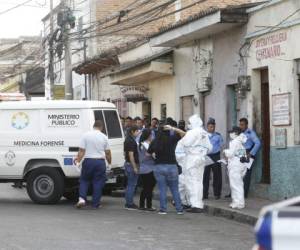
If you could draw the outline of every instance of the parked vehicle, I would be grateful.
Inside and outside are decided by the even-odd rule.
[[[117,189],[123,186],[124,175],[122,170],[123,160],[123,133],[118,113],[115,106],[111,103],[95,101],[18,101],[14,102],[0,102],[0,182],[15,182],[19,181],[26,182],[27,191],[29,196],[34,202],[42,204],[51,204],[56,203],[64,196],[69,199],[77,198],[78,179],[80,172],[74,162],[75,157],[79,149],[80,138],[83,133],[92,129],[95,120],[102,120],[105,125],[104,132],[108,136],[113,158],[112,165],[112,172],[108,176],[106,189],[111,190]]]
[[[252,250],[296,250],[300,249],[300,196],[295,198],[294,198],[268,206],[262,209],[259,219],[256,225],[255,229],[257,244]]]

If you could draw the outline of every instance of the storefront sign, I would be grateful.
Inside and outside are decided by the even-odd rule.
[[[276,148],[283,149],[287,148],[287,130],[284,128],[276,128],[275,131],[275,144]]]
[[[291,110],[290,93],[284,93],[286,94],[282,94],[274,95],[272,97],[272,114],[273,124],[274,126],[278,126],[291,125]]]
[[[282,45],[287,41],[287,31],[277,33],[273,34],[260,38],[259,39],[255,41],[256,54],[256,58],[258,61],[265,60],[270,58],[274,58],[279,57],[285,55],[285,53]]]

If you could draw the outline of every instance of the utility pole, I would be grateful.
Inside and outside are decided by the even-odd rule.
[[[54,96],[54,83],[55,79],[54,74],[54,57],[53,44],[54,40],[53,36],[54,30],[54,26],[53,7],[53,0],[50,0],[50,29],[49,48],[49,65],[48,70],[49,70],[50,88],[50,99],[52,100]]]
[[[68,100],[73,100],[73,93],[72,74],[72,56],[70,43],[69,36],[70,26],[66,22],[63,26],[63,38],[65,54],[65,99]],[[66,11],[70,11],[68,9],[67,0],[62,0],[62,4],[63,12],[66,13]]]
[[[86,100],[90,99],[88,97],[87,80],[87,76],[85,73],[84,78],[84,82],[85,86],[84,84],[85,92],[85,100]],[[87,55],[86,51],[87,47],[86,39],[84,39],[84,46],[83,44],[84,48],[84,62],[86,62]]]

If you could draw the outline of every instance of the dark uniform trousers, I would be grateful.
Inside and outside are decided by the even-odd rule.
[[[203,198],[208,198],[209,188],[210,178],[211,170],[213,173],[213,187],[214,195],[215,197],[219,197],[221,196],[222,184],[222,169],[221,164],[216,161],[220,160],[220,152],[217,153],[208,155],[215,163],[211,165],[206,166],[205,169],[203,179]]]
[[[244,197],[247,198],[248,198],[249,189],[250,189],[251,178],[253,165],[252,165],[250,169],[247,169],[247,171],[245,175],[243,180],[244,182]],[[247,153],[251,153],[249,152],[253,149],[252,148],[248,150],[247,151],[246,149]]]

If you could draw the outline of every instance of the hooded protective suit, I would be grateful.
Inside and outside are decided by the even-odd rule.
[[[179,178],[179,190],[181,198],[183,204],[192,206],[194,208],[203,208],[203,203],[202,199],[203,193],[203,174],[205,166],[205,156],[212,150],[212,146],[209,139],[208,134],[203,128],[203,123],[198,115],[194,115],[189,118],[190,125],[190,129],[182,139],[178,142],[175,153],[178,164],[182,167],[182,173]]]
[[[229,206],[233,208],[237,208],[241,209],[245,207],[244,192],[244,187],[243,178],[246,174],[247,168],[245,163],[241,163],[240,158],[246,155],[246,151],[243,145],[247,140],[247,138],[244,134],[240,134],[240,135],[233,139],[229,144],[229,149],[224,150],[225,155],[228,159],[228,170],[231,192],[232,202]]]

